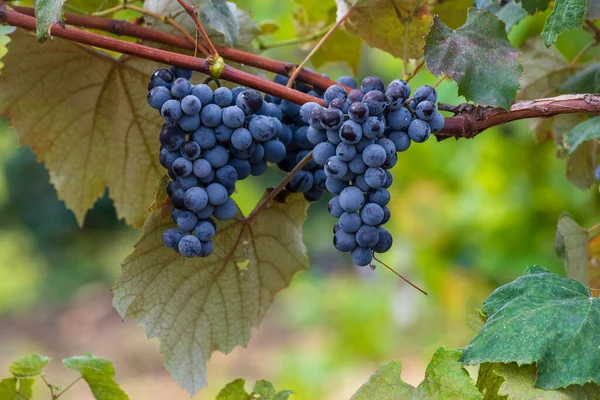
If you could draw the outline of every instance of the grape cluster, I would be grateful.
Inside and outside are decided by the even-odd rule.
[[[148,86],[148,104],[159,111],[165,121],[159,136],[161,146],[160,162],[167,170],[172,181],[168,184],[167,192],[173,204],[172,217],[178,228],[165,231],[163,235],[163,243],[186,257],[207,256],[212,253],[214,246],[212,239],[216,233],[215,219],[222,221],[230,220],[236,215],[237,205],[230,196],[234,193],[236,182],[251,175],[258,176],[266,172],[267,162],[278,163],[286,157],[286,147],[280,139],[283,131],[280,108],[267,103],[259,92],[238,87],[231,90],[222,86],[213,91],[207,84],[194,85],[190,82],[192,71],[173,67],[169,70],[159,69],[154,72]]]
[[[410,99],[411,86],[404,80],[394,80],[386,87],[380,78],[371,76],[364,79],[358,89],[355,81],[346,77],[341,83],[353,88],[349,93],[340,85],[331,86],[323,94],[327,109],[315,103],[305,103],[300,110],[301,119],[309,125],[310,135],[326,138],[313,148],[313,161],[323,169],[326,190],[335,196],[329,201],[329,212],[339,219],[334,228],[334,246],[341,252],[351,252],[352,261],[359,266],[369,265],[372,260],[373,252],[384,253],[392,247],[392,236],[383,226],[390,218],[390,212],[387,206],[390,200],[389,188],[392,183],[392,176],[389,171],[398,161],[397,153],[406,151],[412,142],[422,143],[428,139],[431,133],[442,130],[445,118],[436,109],[437,94],[434,88],[427,86],[420,86]]]

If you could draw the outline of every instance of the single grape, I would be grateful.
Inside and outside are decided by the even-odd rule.
[[[310,120],[310,116],[313,109],[316,108],[322,108],[318,103],[314,102],[307,102],[301,106],[299,114],[301,119],[304,123],[309,124]]]
[[[206,193],[208,197],[208,202],[212,205],[217,206],[221,205],[225,203],[229,196],[228,197],[227,189],[222,184],[218,183],[210,183],[206,188]]]
[[[206,150],[210,149],[215,146],[217,141],[215,133],[213,129],[202,126],[192,133],[192,140],[199,144],[202,150]]]
[[[327,176],[332,178],[339,179],[345,176],[348,171],[348,164],[340,159],[337,155],[329,158],[326,162],[324,166],[324,170]]]
[[[159,160],[162,166],[167,169],[171,169],[172,165],[175,160],[181,156],[180,152],[171,152],[164,148],[160,151],[160,153]]]
[[[406,100],[405,89],[399,86],[390,86],[385,90],[385,95],[387,102],[387,109],[391,111],[397,110],[402,107]]]
[[[386,206],[389,202],[391,198],[391,196],[388,190],[382,187],[381,187],[372,192],[371,191],[368,195],[368,202],[376,204],[382,207]]]
[[[344,121],[344,113],[340,109],[336,108],[329,108],[324,110],[321,114],[321,125],[323,129],[327,129],[336,130],[341,126]]]
[[[282,126],[282,131],[280,135],[279,134],[279,139],[283,144],[287,146],[291,144],[293,139],[293,132],[289,125],[285,124],[283,125]]]
[[[355,174],[364,174],[366,171],[368,167],[367,166],[364,162],[361,153],[357,153],[355,157],[348,163],[349,169],[349,170]]]
[[[268,107],[267,114],[268,116],[281,120],[283,119],[283,113],[280,107],[275,104],[269,103],[267,103],[267,109]]]
[[[364,248],[371,248],[376,245],[379,239],[379,234],[377,228],[373,226],[367,225],[362,225],[356,233],[356,240],[358,245]]]
[[[212,167],[210,163],[205,159],[197,159],[193,164],[193,173],[198,179],[209,177],[212,171]]]
[[[239,86],[232,89],[232,100],[231,105],[236,105],[237,98],[240,94],[246,90],[246,88]]]
[[[181,148],[181,155],[187,159],[192,161],[197,159],[200,155],[201,153],[201,149],[199,145],[199,144],[193,141],[189,141],[185,143],[184,143]]]
[[[200,113],[201,122],[204,126],[213,128],[217,126],[221,123],[222,113],[222,108],[215,104],[206,104],[202,109]]]
[[[239,107],[235,106],[230,106],[223,109],[222,114],[222,120],[225,125],[230,128],[234,129],[238,128],[242,126],[245,120],[245,116],[243,111]]]
[[[357,102],[361,102],[364,95],[362,91],[357,89],[354,89],[348,93],[347,100],[350,104],[356,103]]]
[[[295,192],[305,192],[309,191],[312,187],[314,182],[314,178],[312,173],[308,171],[302,170],[291,179],[288,185],[291,190]]]
[[[326,186],[326,190],[330,193],[335,195],[339,195],[343,189],[349,186],[348,182],[338,179],[327,177],[326,180],[325,184]]]
[[[398,152],[406,151],[410,146],[411,141],[409,137],[407,132],[403,131],[391,131],[388,137],[394,144]]]
[[[335,130],[327,130],[326,133],[327,138],[328,142],[332,144],[333,145],[337,145],[342,142],[341,137],[340,139],[339,131]]]
[[[289,116],[293,117],[299,115],[300,109],[300,105],[298,105],[290,101],[284,99],[281,103],[281,108],[283,113]]]
[[[362,208],[360,213],[360,217],[363,223],[368,225],[375,226],[380,224],[384,217],[384,212],[381,206],[377,204],[373,203],[368,203]]]
[[[412,117],[409,110],[404,107],[402,107],[394,111],[388,113],[386,120],[392,130],[400,131],[405,130],[408,128],[412,120]]]
[[[381,223],[382,225],[387,223],[389,220],[391,216],[391,214],[389,208],[386,206],[383,207],[384,214],[384,218]]]
[[[376,116],[382,114],[385,110],[387,106],[387,100],[384,93],[378,90],[371,90],[364,95],[362,102],[368,107],[369,111],[369,115]]]
[[[343,208],[341,206],[339,200],[339,196],[335,196],[329,201],[328,206],[328,210],[330,214],[334,217],[338,218],[345,212]]]
[[[197,218],[193,212],[189,211],[183,211],[178,215],[176,223],[179,229],[185,232],[191,232],[197,224]]]
[[[180,157],[174,161],[172,166],[172,170],[175,175],[179,177],[183,177],[187,176],[191,174],[193,169],[193,165],[191,161],[183,157]]]
[[[322,128],[321,123],[321,116],[326,109],[324,108],[319,105],[316,107],[311,108],[309,118],[308,124],[313,127],[317,129],[321,129]]]
[[[246,178],[250,175],[251,171],[251,167],[250,162],[246,160],[242,160],[235,158],[231,158],[227,164],[232,166],[236,169],[238,176],[238,180],[242,180]]]
[[[388,86],[388,88],[396,86],[402,88],[404,91],[404,96],[407,100],[410,96],[411,92],[411,88],[409,83],[403,80],[396,79],[391,82]]]
[[[366,121],[369,116],[369,108],[364,103],[360,102],[355,102],[350,105],[348,109],[348,115],[351,120],[357,123],[361,124]]]
[[[432,133],[433,132],[438,132],[442,130],[445,124],[445,119],[441,113],[437,112],[435,112],[433,118],[429,121],[428,122],[431,128]]]
[[[334,246],[338,251],[345,252],[349,252],[353,250],[356,246],[356,242],[355,235],[351,233],[348,233],[340,229],[334,235],[333,242]]]
[[[433,87],[425,85],[416,89],[413,97],[416,102],[419,103],[426,100],[430,101],[434,103],[437,102],[437,98],[438,98],[436,90]]]
[[[248,129],[254,139],[260,142],[265,142],[274,138],[276,133],[276,127],[272,117],[265,116],[261,115],[257,115],[250,121]]]
[[[213,92],[209,85],[204,84],[200,84],[193,87],[192,90],[191,94],[199,99],[202,105],[210,104],[213,100]]]
[[[189,115],[185,115],[185,114],[178,120],[178,124],[182,129],[183,130],[187,132],[192,132],[199,128],[200,126],[200,118],[199,114]]]
[[[165,101],[161,108],[161,115],[166,121],[173,122],[178,121],[182,117],[183,113],[181,107],[180,101],[173,99]]]
[[[194,234],[199,240],[203,242],[211,240],[215,235],[216,231],[213,225],[207,221],[199,221],[194,230]]]
[[[330,102],[329,107],[330,108],[338,109],[339,110],[343,113],[347,113],[349,105],[349,103],[343,98],[335,98]]]
[[[200,100],[196,96],[192,95],[187,95],[181,100],[181,104],[182,110],[185,114],[192,115],[198,114],[202,108],[202,104]]]
[[[183,199],[185,192],[183,189],[178,189],[171,195],[171,200],[175,208],[181,209],[185,208],[185,205]]]
[[[329,105],[332,100],[336,98],[341,98],[346,99],[346,90],[341,86],[337,85],[333,85],[326,89],[326,90],[323,95],[323,101],[324,99],[326,105]]]
[[[233,97],[231,90],[228,88],[223,86],[216,89],[213,94],[213,102],[217,105],[223,108],[227,107],[231,104]]]
[[[343,189],[340,194],[340,200],[339,198],[340,205],[345,211],[350,212],[356,212],[361,209],[364,204],[365,199],[364,195],[360,189],[356,187],[350,186]]]
[[[370,191],[373,188],[367,184],[364,174],[357,174],[353,182],[354,186],[358,187],[361,191],[366,192]]]
[[[280,162],[285,158],[286,154],[286,147],[278,140],[271,140],[263,143],[264,153],[264,158],[266,162],[276,163]]]
[[[356,156],[357,152],[356,148],[354,145],[350,145],[345,143],[341,143],[337,145],[336,150],[336,154],[337,156],[340,160],[345,162],[349,162]]]
[[[384,90],[384,83],[381,78],[374,76],[366,76],[361,83],[360,90],[364,93],[366,93],[373,90],[377,90],[383,92]]]
[[[365,181],[369,187],[376,189],[385,185],[386,179],[385,170],[381,168],[373,168],[371,167],[366,170],[364,177],[365,177]]]
[[[369,249],[358,246],[352,250],[351,257],[353,262],[358,266],[362,267],[370,265],[372,261],[372,253]]]
[[[187,190],[198,185],[198,180],[195,176],[190,174],[190,175],[183,177],[176,177],[176,181],[179,187],[180,186],[183,190]]]
[[[308,138],[308,128],[310,127],[305,126],[301,126],[303,127],[298,128],[294,134],[293,137],[293,142],[301,149],[312,149],[315,145],[309,141]]]
[[[168,229],[163,233],[162,238],[163,244],[164,244],[168,247],[178,250],[178,244],[180,240],[183,236],[183,234],[180,230],[171,228],[172,229]]]
[[[352,77],[348,76],[343,76],[339,78],[338,77],[337,82],[341,84],[349,87],[356,90],[357,84],[356,80]]]
[[[344,122],[339,131],[339,136],[342,142],[349,144],[356,144],[361,140],[362,136],[362,130],[361,126],[355,122],[349,120]]]
[[[170,90],[163,86],[156,86],[149,91],[147,98],[148,103],[151,107],[155,109],[160,110],[166,101],[171,100],[172,98]]]
[[[417,105],[416,110],[416,116],[420,119],[426,121],[430,121],[434,118],[437,111],[434,103],[428,100],[424,100]]]
[[[376,145],[380,146],[384,149],[386,153],[386,157],[385,162],[387,165],[395,156],[396,158],[396,147],[392,140],[388,138],[381,138],[376,141]]]
[[[173,96],[178,98],[182,98],[190,94],[193,88],[193,85],[187,79],[183,78],[177,78],[173,83],[171,88],[171,92]]]
[[[251,163],[251,175],[254,176],[260,176],[264,174],[267,168],[267,162],[263,160],[258,161],[260,162],[255,163]]]
[[[179,242],[178,247],[179,252],[185,257],[190,258],[200,255],[201,251],[201,244],[199,240],[195,236],[191,235],[183,236]]]
[[[215,177],[215,181],[220,184],[226,187],[230,187],[236,183],[238,179],[238,175],[237,171],[232,165],[226,165],[216,170]]]
[[[222,144],[225,143],[229,143],[234,129],[231,128],[222,123],[215,128],[214,129],[216,138],[218,142]]]
[[[249,149],[253,142],[252,134],[245,128],[237,128],[233,133],[231,139],[231,145],[236,149],[240,150],[244,150]]]
[[[391,249],[393,243],[393,239],[391,233],[383,227],[379,227],[377,228],[379,235],[379,239],[376,245],[372,248],[374,252],[380,253],[384,253]]]
[[[431,132],[431,128],[427,122],[418,119],[412,121],[408,129],[408,135],[412,141],[419,143],[425,142],[429,137]]]
[[[165,69],[157,69],[152,75],[150,81],[148,85],[148,91],[155,87],[160,87],[158,86],[166,87],[169,91],[175,78],[171,72]]]
[[[224,204],[215,207],[213,214],[215,218],[221,221],[227,221],[232,219],[236,215],[237,211],[237,206],[233,199],[228,198]]]
[[[184,203],[187,208],[192,211],[197,211],[201,210],[206,206],[208,202],[208,198],[207,193],[203,188],[197,187],[192,187],[185,192],[184,199]]]
[[[263,144],[255,142],[253,142],[248,150],[251,154],[250,153],[250,157],[248,160],[251,164],[254,163],[258,163],[263,160],[264,156],[264,148]]]
[[[309,126],[306,132],[306,135],[307,139],[311,144],[316,145],[323,142],[327,141],[326,131],[322,129],[316,129],[310,126]]]
[[[375,139],[383,135],[385,128],[385,123],[383,119],[375,116],[369,116],[362,124],[362,130],[365,137],[371,139]]]
[[[173,75],[178,78],[182,78],[188,80],[193,76],[193,71],[189,69],[174,66],[170,66],[170,70]]]
[[[358,213],[354,213],[344,212],[340,217],[340,227],[346,232],[351,233],[355,233],[361,227],[362,223],[361,217]]]
[[[362,153],[366,147],[367,147],[370,145],[375,143],[375,140],[373,139],[368,138],[364,136],[363,137],[355,146],[357,151],[357,153]]]
[[[214,206],[210,204],[207,204],[207,206],[201,210],[195,212],[196,217],[200,220],[204,220],[211,217],[213,213],[214,209]]]
[[[226,148],[220,145],[217,145],[212,148],[205,151],[204,153],[204,157],[211,165],[215,169],[222,167],[227,164],[229,159],[229,155]]]
[[[386,151],[383,147],[378,144],[370,144],[363,150],[362,155],[363,160],[366,165],[370,167],[378,167],[382,166],[385,162],[386,158]]]

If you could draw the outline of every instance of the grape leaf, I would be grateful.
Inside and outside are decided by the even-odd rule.
[[[7,45],[10,41],[10,34],[14,32],[16,28],[11,26],[6,26],[0,25],[0,74],[4,64],[1,60],[6,54],[8,50]]]
[[[501,21],[505,23],[506,28],[506,32],[509,32],[511,28],[523,19],[527,14],[525,10],[514,0],[511,0],[502,4],[498,4],[493,0],[476,0],[476,7],[479,9],[488,10],[498,17]]]
[[[436,15],[432,28],[425,38],[425,51],[424,58],[427,63],[427,68],[436,76],[447,74],[453,78],[458,84],[458,94],[464,96],[468,99],[483,105],[498,106],[508,109],[515,99],[522,67],[517,59],[519,52],[510,45],[507,38],[504,24],[491,13],[487,11],[470,8],[467,21],[462,27],[455,30],[448,28]]]
[[[18,382],[18,378],[7,378],[0,381],[0,400],[23,400],[22,396],[18,393],[20,393],[17,387]]]
[[[424,0],[405,0],[401,1],[379,0],[336,0],[337,8],[337,19],[341,18],[353,5],[354,9],[344,24],[343,28],[351,34],[361,38],[370,45],[387,52],[396,57],[403,57],[405,44],[407,46],[407,57],[415,59],[421,58],[423,51],[423,37],[427,32],[432,19]]]
[[[31,378],[23,378],[18,380],[18,387],[19,393],[29,399],[33,399],[33,386],[35,382],[35,379]]]
[[[498,394],[502,396],[507,396],[508,400],[560,400],[579,399],[596,400],[600,399],[600,386],[593,383],[587,383],[583,386],[577,385],[570,385],[567,389],[549,390],[539,389],[534,386],[537,373],[537,368],[533,365],[527,365],[519,366],[514,362],[509,364],[494,364],[494,374],[502,378],[503,382],[499,389]]]
[[[570,76],[560,85],[559,89],[561,92],[572,93],[596,93],[600,92],[600,63],[595,63],[584,70],[576,73]]]
[[[564,262],[567,276],[587,286],[588,284],[587,268],[588,260],[588,234],[587,230],[581,227],[572,219],[570,215],[565,213],[559,217],[556,236],[556,248],[557,252]]]
[[[597,345],[600,341],[600,299],[592,298],[589,289],[574,280],[552,273],[539,266],[528,267],[525,275],[495,290],[483,304],[483,311],[489,316],[482,329],[464,349],[463,362],[472,365],[487,362],[496,362],[526,364],[537,363],[539,370],[534,386],[544,389],[555,389],[574,384],[582,385],[588,382],[600,382],[600,359],[598,355]]]
[[[459,360],[462,354],[460,350],[445,350],[442,346],[435,353],[427,368],[424,379],[416,388],[402,381],[401,376],[401,361],[393,361],[383,364],[379,368],[357,392],[352,396],[351,400],[392,399],[433,399],[437,400],[452,399],[481,399],[482,397],[468,373],[463,367]]]
[[[483,397],[483,400],[506,400],[508,396],[502,396],[498,395],[498,391],[504,380],[503,378],[494,373],[494,369],[499,363],[482,363],[479,367],[478,376],[476,385]]]
[[[36,20],[36,34],[39,42],[44,42],[51,36],[50,27],[53,24],[61,24],[64,16],[63,5],[66,0],[35,0],[34,4]]]
[[[131,317],[139,324],[144,326],[149,337],[159,337],[165,358],[165,365],[179,384],[193,394],[206,385],[206,363],[213,351],[229,352],[237,345],[245,346],[250,338],[251,328],[259,324],[276,294],[290,283],[295,273],[308,268],[308,261],[302,239],[301,226],[306,216],[307,203],[301,194],[287,196],[287,203],[274,203],[265,209],[250,224],[230,222],[226,227],[224,222],[218,226],[213,255],[207,258],[186,259],[162,245],[162,232],[173,224],[170,215],[171,206],[158,200],[133,253],[124,260],[122,273],[114,287],[114,305],[122,317]],[[158,199],[165,198],[164,189],[159,191]]]
[[[130,398],[127,395],[118,385],[114,380],[115,372],[112,361],[98,357],[88,353],[84,356],[77,356],[68,358],[63,360],[63,364],[68,368],[73,370],[79,372],[90,388],[95,399],[100,400],[126,400]]]
[[[536,13],[538,11],[545,11],[548,7],[550,0],[517,0],[522,3],[522,7],[530,14],[532,15]]]
[[[567,31],[580,28],[584,23],[587,10],[587,0],[556,0],[552,13],[548,16],[542,32],[542,36],[545,44],[548,48],[554,43],[560,34]]]
[[[595,141],[586,141],[579,145],[577,149],[572,152],[567,160],[567,178],[579,188],[583,190],[587,189],[597,182],[595,177],[596,159],[596,155],[598,151],[598,143]]]
[[[248,399],[249,394],[245,391],[245,380],[240,378],[227,384],[219,393],[216,398],[216,400],[244,400]]]
[[[186,2],[199,10],[199,17],[212,41],[215,45],[225,45],[246,50],[253,50],[252,41],[261,34],[258,24],[252,19],[249,13],[238,8],[236,4],[222,0],[190,0]],[[185,13],[180,13],[183,7],[175,0],[144,0],[144,8],[149,11],[163,15],[170,14],[177,15],[173,18],[178,24],[193,35],[195,35],[196,28],[190,16]],[[150,21],[156,29],[180,34],[175,28],[160,21]]]
[[[274,389],[273,385],[269,382],[264,380],[259,380],[255,382],[251,396],[255,395],[254,396],[258,395],[260,400],[287,400],[291,394],[295,393],[291,390],[286,390],[278,392]]]
[[[33,353],[21,358],[14,362],[9,366],[9,371],[14,377],[21,378],[34,377],[39,375],[42,373],[42,369],[50,362],[51,358],[35,353]]]
[[[39,160],[44,162],[59,196],[74,213],[79,223],[83,223],[85,215],[108,186],[119,216],[134,226],[141,226],[147,217],[147,208],[151,201],[157,180],[164,172],[158,161],[159,148],[157,138],[161,125],[160,116],[146,104],[147,75],[129,65],[129,57],[119,60],[62,39],[56,39],[42,47],[27,33],[17,30],[11,37],[10,50],[5,57],[5,65],[0,76],[0,114],[8,115],[12,126],[20,137],[20,143],[31,147]],[[154,63],[145,63],[149,69]]]
[[[596,139],[600,136],[600,116],[596,116],[578,124],[565,135],[565,147],[568,151],[569,154],[573,154],[582,143]]]
[[[520,58],[523,66],[523,74],[521,80],[521,88],[518,94],[518,98],[524,100],[528,100],[552,96],[557,93],[557,87],[568,77],[573,73],[573,68],[561,53],[555,48],[549,49],[545,47],[540,39],[527,41],[522,47],[523,52]]]

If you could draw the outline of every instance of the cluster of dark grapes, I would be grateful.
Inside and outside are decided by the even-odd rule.
[[[284,129],[281,119],[281,112],[278,106],[267,103],[259,92],[238,87],[231,90],[225,87],[220,87],[213,91],[207,84],[194,85],[190,82],[192,71],[172,67],[171,70],[159,69],[154,72],[148,86],[148,104],[158,110],[165,121],[159,136],[161,146],[160,162],[166,169],[171,180],[166,190],[173,204],[172,217],[178,228],[165,231],[163,235],[163,243],[186,257],[207,256],[212,253],[214,246],[212,239],[216,233],[216,225],[213,219],[226,221],[235,217],[238,207],[230,196],[234,193],[236,182],[251,175],[258,176],[265,172],[268,162],[279,163],[286,157],[286,147],[280,139]]]
[[[343,252],[351,252],[352,261],[360,267],[371,264],[373,252],[380,253],[388,251],[392,245],[392,236],[383,226],[390,218],[390,212],[387,206],[390,200],[389,188],[392,183],[392,176],[389,171],[398,161],[397,152],[406,151],[412,142],[422,143],[428,139],[431,133],[442,130],[445,118],[436,109],[437,94],[434,88],[427,86],[420,86],[410,99],[411,87],[406,81],[394,80],[386,87],[380,78],[371,76],[363,79],[359,90],[353,78],[344,77],[338,81],[354,89],[348,93],[341,85],[330,86],[322,96],[328,108],[324,108],[316,103],[307,103],[302,106],[299,113],[302,120],[308,125],[306,137],[319,138],[313,150],[313,162],[322,168],[325,189],[334,196],[329,203],[329,212],[339,219],[334,228],[334,247]]]

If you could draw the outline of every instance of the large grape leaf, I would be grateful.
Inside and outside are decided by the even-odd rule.
[[[112,361],[87,353],[85,356],[77,356],[68,358],[63,360],[63,364],[68,368],[73,370],[79,372],[90,388],[95,399],[98,400],[126,400],[130,399],[114,380],[115,372]]]
[[[515,99],[519,84],[522,67],[518,60],[519,52],[510,45],[507,38],[504,24],[488,11],[470,8],[467,22],[461,27],[456,30],[449,29],[439,17],[435,16],[432,28],[425,38],[425,49],[424,58],[427,63],[427,68],[436,76],[447,74],[453,78],[458,84],[458,93],[475,102],[483,105],[498,106],[508,109]]]
[[[147,75],[130,66],[127,58],[119,60],[62,39],[56,39],[42,46],[38,45],[30,34],[19,30],[12,34],[8,53],[4,59],[5,65],[0,76],[0,114],[8,115],[12,125],[19,136],[21,145],[31,147],[39,160],[44,162],[59,196],[74,213],[79,223],[83,223],[85,215],[108,186],[119,216],[134,226],[141,226],[147,217],[147,208],[150,204],[157,181],[164,172],[158,161],[158,135],[161,125],[160,116],[146,104]]]
[[[248,50],[253,50],[252,41],[261,33],[257,23],[251,17],[249,13],[238,8],[235,3],[222,0],[188,0],[187,3],[198,9],[200,18],[212,42],[217,45],[223,45]],[[190,16],[183,12],[180,4],[175,0],[144,0],[144,8],[149,11],[163,15],[175,15],[174,20],[187,31],[194,35],[196,28]],[[154,25],[154,28],[174,33],[179,33],[174,27],[157,20],[148,20],[149,24]]]
[[[499,4],[494,0],[476,0],[476,8],[487,10],[491,12],[499,18],[505,25],[506,32],[510,31],[512,27],[522,20],[527,14],[523,8],[513,0]]]
[[[385,51],[396,57],[403,57],[405,44],[407,47],[407,57],[415,59],[421,58],[423,51],[423,37],[427,32],[432,19],[425,0],[335,0],[338,7],[337,15],[338,19],[346,13],[350,7],[355,7],[350,16],[343,25],[348,32],[361,38],[370,45]]]
[[[23,400],[23,396],[29,394],[31,395],[33,380],[27,378],[23,379],[11,378],[7,378],[0,381],[0,400]],[[32,396],[25,397],[31,399]]]
[[[567,31],[580,28],[583,24],[585,20],[587,9],[587,0],[556,0],[552,13],[548,16],[542,32],[542,36],[545,44],[548,48],[554,43],[560,34]]]
[[[568,277],[588,286],[588,231],[577,224],[569,214],[565,213],[559,217],[556,236],[556,251],[563,260]]]
[[[51,358],[35,353],[33,353],[21,358],[14,362],[9,366],[9,371],[14,377],[21,378],[35,377],[41,374],[44,367],[50,362]]]
[[[568,400],[577,399],[596,400],[600,399],[600,386],[593,383],[587,383],[583,386],[577,385],[570,385],[567,389],[547,390],[534,387],[537,373],[537,368],[533,365],[527,365],[519,366],[515,363],[509,364],[494,364],[494,374],[502,378],[503,382],[499,388],[498,395],[505,396],[509,400]]]
[[[276,294],[290,283],[295,273],[308,268],[308,261],[302,239],[301,226],[306,216],[307,204],[302,195],[289,195],[285,203],[272,203],[249,224],[238,222],[219,224],[213,254],[207,258],[186,259],[164,246],[161,239],[163,231],[173,224],[170,217],[170,204],[157,202],[133,253],[124,260],[122,273],[114,287],[114,306],[124,318],[131,317],[139,324],[144,326],[149,337],[159,337],[165,358],[165,365],[179,384],[193,394],[206,385],[206,364],[213,351],[229,352],[237,345],[245,346],[250,338],[251,328],[259,324]]]
[[[352,396],[351,400],[369,400],[376,399],[421,400],[430,399],[434,400],[457,399],[467,400],[472,399],[482,399],[482,396],[460,361],[461,350],[445,350],[442,346],[435,353],[427,368],[424,379],[416,388],[402,381],[401,376],[402,365],[400,361],[394,361],[382,364],[379,368],[357,392]]]
[[[588,382],[600,382],[600,358],[598,352],[598,343],[600,343],[600,299],[592,298],[590,290],[577,281],[552,273],[541,267],[536,266],[527,268],[525,275],[495,290],[483,304],[483,311],[489,316],[482,329],[464,349],[463,362],[474,365],[486,362],[516,363],[520,365],[536,363],[539,371],[535,383],[536,388],[555,389],[574,384],[583,385]]]
[[[34,4],[36,19],[36,34],[39,42],[43,42],[47,40],[47,38],[51,36],[50,27],[53,24],[61,23],[64,15],[63,5],[66,0],[36,0]]]
[[[545,11],[548,7],[550,0],[517,0],[522,3],[522,7],[530,14],[534,14],[538,11]]]

